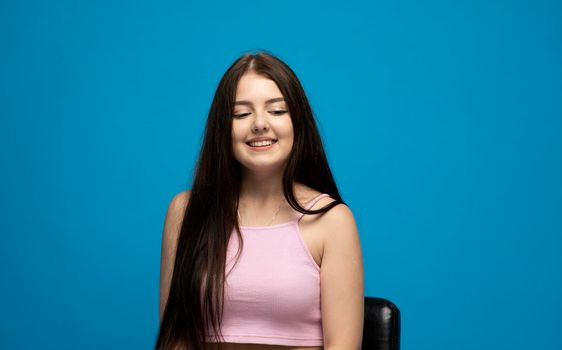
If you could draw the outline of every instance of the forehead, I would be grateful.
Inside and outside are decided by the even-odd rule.
[[[272,80],[264,76],[251,72],[250,72],[243,75],[238,82],[236,93],[236,101],[242,100],[251,101],[257,103],[264,102],[267,100],[274,98],[284,98],[276,83]]]

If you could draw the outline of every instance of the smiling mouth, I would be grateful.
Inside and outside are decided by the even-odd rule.
[[[258,148],[263,147],[267,147],[272,145],[276,143],[278,141],[276,140],[261,140],[263,141],[258,141],[246,142],[246,143],[248,146]]]

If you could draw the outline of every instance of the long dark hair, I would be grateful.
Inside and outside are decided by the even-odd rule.
[[[191,350],[205,349],[205,343],[211,327],[214,333],[224,340],[220,328],[223,307],[226,253],[230,236],[234,230],[240,242],[239,255],[243,245],[237,214],[241,177],[241,164],[233,157],[231,131],[235,96],[238,82],[244,73],[251,71],[273,80],[277,85],[285,99],[292,119],[294,136],[293,147],[283,174],[283,187],[284,197],[292,208],[301,213],[310,214],[324,213],[336,205],[343,202],[329,167],[313,113],[300,81],[289,66],[266,50],[242,55],[227,70],[219,82],[208,115],[203,142],[196,168],[189,201],[185,211],[177,243],[176,254],[169,294],[162,318],[155,347],[159,350],[183,348]],[[302,183],[320,192],[329,194],[335,201],[318,210],[306,210],[298,202],[293,191],[294,182]]]

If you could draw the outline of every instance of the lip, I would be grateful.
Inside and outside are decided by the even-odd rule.
[[[253,141],[261,141],[268,140],[277,141],[277,139],[269,137],[255,137],[257,138],[253,138],[247,141],[246,140],[246,144],[248,144]]]
[[[274,139],[268,138],[261,138],[257,139],[253,139],[247,142],[246,144],[247,146],[251,151],[260,152],[271,150],[277,143],[278,141]],[[257,141],[259,140],[271,140],[275,141],[270,145],[266,146],[260,146],[256,147],[252,146],[249,145],[249,142],[253,141]]]

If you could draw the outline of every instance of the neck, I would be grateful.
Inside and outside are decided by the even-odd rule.
[[[260,205],[272,202],[278,202],[284,197],[283,192],[282,178],[283,176],[282,172],[272,173],[264,173],[246,172],[243,176],[240,191],[240,200]]]

